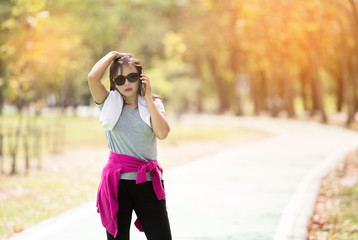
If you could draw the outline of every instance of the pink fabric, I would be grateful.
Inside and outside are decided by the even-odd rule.
[[[118,198],[118,186],[121,173],[133,172],[137,172],[137,176],[136,183],[139,184],[147,181],[146,173],[150,172],[153,179],[153,187],[158,200],[165,199],[165,193],[161,181],[160,172],[163,172],[157,161],[149,161],[147,162],[131,156],[110,152],[109,160],[103,170],[102,175],[97,194],[97,210],[100,214],[102,224],[107,230],[111,234],[116,237],[118,232],[117,225],[117,213],[119,209]],[[143,231],[140,224],[137,219],[135,226],[141,231]]]

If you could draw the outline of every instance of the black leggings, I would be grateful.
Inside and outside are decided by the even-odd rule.
[[[152,182],[150,181],[136,185],[136,180],[125,180],[121,179],[119,183],[119,190],[118,194],[119,206],[119,212],[117,213],[118,225],[118,233],[116,238],[107,231],[107,240],[129,240],[130,228],[133,209],[134,209],[148,240],[172,240],[165,200],[158,200],[153,188]]]

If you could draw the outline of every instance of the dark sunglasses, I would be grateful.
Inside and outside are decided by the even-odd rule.
[[[125,84],[126,78],[129,82],[133,83],[137,81],[138,81],[139,77],[139,74],[137,73],[131,73],[126,76],[120,75],[116,76],[113,80],[116,85],[120,86]]]

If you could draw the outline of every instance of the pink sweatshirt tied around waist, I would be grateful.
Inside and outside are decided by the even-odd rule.
[[[97,210],[100,214],[102,224],[110,234],[111,234],[116,238],[118,230],[117,213],[119,209],[118,198],[118,186],[121,173],[133,172],[137,172],[136,184],[142,183],[147,181],[147,172],[151,173],[153,180],[152,180],[154,192],[159,200],[165,199],[165,194],[163,186],[161,182],[160,172],[164,171],[159,165],[157,161],[146,161],[127,155],[111,152],[107,163],[103,170],[97,194]],[[137,219],[135,226],[141,231],[143,231]]]

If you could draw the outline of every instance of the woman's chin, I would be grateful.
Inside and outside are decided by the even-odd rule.
[[[120,91],[121,94],[126,97],[132,97],[136,95],[136,92],[133,90],[129,91]]]

